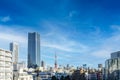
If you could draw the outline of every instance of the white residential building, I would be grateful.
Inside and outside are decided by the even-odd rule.
[[[13,80],[13,68],[12,65],[13,67],[12,58],[12,53],[9,51],[2,49],[0,49],[0,80]]]
[[[18,75],[19,73],[18,80],[33,80],[33,76],[28,74],[26,71],[25,73],[23,68],[19,69]]]

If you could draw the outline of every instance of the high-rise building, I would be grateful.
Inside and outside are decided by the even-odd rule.
[[[18,44],[14,42],[12,43],[10,43],[10,51],[12,52],[13,60],[12,58],[13,64],[13,70],[17,70],[18,58]]]
[[[38,32],[34,32],[32,33],[28,33],[28,68],[33,68],[40,67],[40,61],[41,63],[40,58],[40,34],[36,33]]]
[[[0,49],[0,80],[13,80],[13,72],[12,63],[13,65],[12,60],[12,52],[11,51],[7,51],[7,50]]]

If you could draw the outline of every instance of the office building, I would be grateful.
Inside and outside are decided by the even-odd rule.
[[[40,35],[36,32],[32,32],[34,33],[28,33],[28,68],[33,68],[40,67],[40,61],[41,63],[40,58]]]
[[[106,60],[105,65],[105,79],[108,80],[120,80],[120,52],[115,52],[111,54],[111,59]]]
[[[12,64],[13,66],[12,61],[12,52],[11,51],[7,51],[7,50],[0,49],[0,80],[13,80],[13,71]]]
[[[12,43],[10,43],[10,51],[12,52],[13,60],[12,58],[13,64],[13,70],[16,71],[17,71],[18,58],[18,44],[14,42]]]

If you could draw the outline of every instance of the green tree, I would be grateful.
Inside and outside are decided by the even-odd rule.
[[[67,76],[66,76],[64,80],[71,80],[69,75]]]
[[[58,79],[54,76],[52,76],[52,80],[56,80]]]
[[[61,76],[60,80],[64,80],[64,76]]]

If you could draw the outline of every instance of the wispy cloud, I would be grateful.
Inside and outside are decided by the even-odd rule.
[[[111,25],[110,27],[114,30],[116,31],[120,31],[120,25]]]
[[[109,58],[110,57],[110,53],[118,51],[120,51],[120,46],[119,48],[120,42],[119,43],[120,39],[120,34],[119,36],[120,32],[118,29],[119,27],[117,26],[115,27],[114,25],[114,28],[117,28],[117,30],[111,34],[113,35],[107,38],[102,40],[100,46],[99,44],[95,51],[94,50],[92,54],[97,57],[102,58]],[[111,27],[113,28],[113,26]]]
[[[19,31],[18,33],[16,29],[12,29],[8,27],[7,27],[4,25],[0,25],[0,39],[3,40],[14,42],[15,41],[16,42],[23,43],[27,43],[27,37],[26,39],[25,35],[19,34]],[[4,31],[3,32],[3,30],[4,30]]]
[[[13,41],[18,42],[22,43],[20,42],[25,43],[26,43],[26,38],[22,36],[13,34],[1,33],[0,34],[0,39],[11,41],[15,42]]]
[[[7,22],[11,20],[10,16],[4,16],[6,17],[1,17],[0,20],[2,22]]]
[[[47,39],[51,37],[46,38],[42,41],[41,45],[44,47],[52,48],[64,51],[69,52],[82,53],[88,50],[88,46],[81,43],[80,42],[72,41],[71,40],[67,38],[62,35],[57,36],[59,35],[56,36],[51,38],[54,39],[52,41],[49,39]],[[53,36],[54,36],[54,35],[53,34]]]

